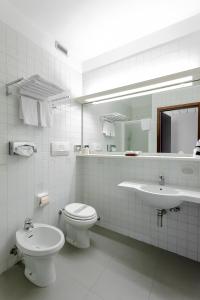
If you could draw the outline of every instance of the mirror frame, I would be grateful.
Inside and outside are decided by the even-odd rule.
[[[196,138],[200,139],[200,102],[192,102],[194,103],[190,103],[175,105],[162,107],[158,107],[157,110],[157,153],[162,153],[161,150],[161,113],[165,112],[166,111],[178,110],[182,109],[193,108],[197,108],[198,110],[198,137]]]

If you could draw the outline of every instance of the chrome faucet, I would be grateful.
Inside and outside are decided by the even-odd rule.
[[[34,228],[33,222],[31,218],[26,218],[24,222],[24,230],[27,231],[33,228]]]
[[[159,178],[159,185],[163,185],[161,186],[165,185],[165,179],[163,175],[160,175]]]

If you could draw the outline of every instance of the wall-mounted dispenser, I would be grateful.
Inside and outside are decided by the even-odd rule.
[[[49,204],[49,198],[48,193],[40,193],[42,194],[38,194],[37,196],[39,204],[39,207],[43,207]]]
[[[9,142],[9,154],[12,155],[16,155],[25,157],[29,157],[33,155],[36,151],[37,153],[37,149],[35,144],[31,142],[20,142],[13,141]]]

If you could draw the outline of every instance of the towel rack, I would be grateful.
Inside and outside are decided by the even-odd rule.
[[[113,113],[107,114],[100,116],[100,118],[101,120],[111,122],[111,123],[119,121],[117,122],[120,122],[127,121],[128,119],[129,118],[125,115],[115,112]]]
[[[5,85],[6,87],[6,96],[12,95],[13,94],[9,91],[9,87],[18,83],[22,81],[23,80],[25,79],[22,77],[18,79],[10,82]]]
[[[64,104],[63,101],[67,101],[70,97],[65,90],[59,87],[53,83],[47,81],[38,75],[34,75],[26,79],[23,77],[20,78],[10,82],[6,84],[6,96],[12,95],[13,93],[8,89],[12,86],[15,86],[21,89],[19,93],[16,93],[21,96],[24,96],[29,97],[33,99],[42,101],[47,100],[53,103],[53,107],[57,106],[56,105],[56,101],[59,104]]]

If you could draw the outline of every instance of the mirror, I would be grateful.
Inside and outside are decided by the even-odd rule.
[[[187,87],[161,92],[155,94],[137,97],[126,100],[95,104],[91,103],[83,105],[83,145],[89,145],[91,152],[123,152],[129,150],[154,153],[158,152],[173,153],[192,154],[197,141],[200,137],[200,132],[199,110],[200,104],[197,99],[200,99],[200,86],[195,85]]]
[[[83,124],[84,140],[83,138],[84,143],[89,145],[92,151],[123,152],[127,150],[140,150],[144,152],[149,152],[149,133],[152,109],[152,105],[151,96],[146,96],[139,100],[137,98],[124,101],[120,101],[95,105],[91,104],[84,105]]]

